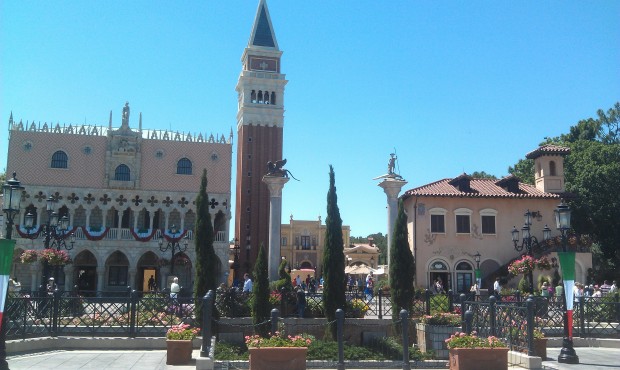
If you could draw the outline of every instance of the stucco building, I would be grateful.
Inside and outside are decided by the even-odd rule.
[[[75,285],[84,290],[124,290],[127,286],[140,290],[146,289],[147,280],[153,275],[160,288],[165,288],[172,267],[182,286],[190,290],[193,284],[195,254],[193,240],[196,212],[195,202],[203,169],[207,169],[210,210],[215,232],[215,250],[221,262],[220,271],[227,271],[229,222],[230,218],[232,136],[183,133],[164,130],[143,130],[141,114],[137,120],[137,130],[130,127],[129,103],[122,109],[121,126],[113,127],[113,116],[111,111],[108,126],[68,125],[15,121],[10,116],[7,173],[16,172],[23,186],[22,210],[16,218],[16,257],[25,249],[43,250],[45,237],[41,227],[48,222],[47,199],[52,196],[58,217],[68,216],[69,222],[67,233],[75,235],[75,244],[66,241],[73,264],[65,266],[58,279],[59,286],[69,289]],[[28,264],[14,263],[12,274],[17,276],[24,288],[35,290],[43,281],[43,271],[39,263]],[[157,241],[163,237],[163,249],[170,243],[188,244],[186,251],[172,255],[172,250],[161,251]],[[23,228],[27,213],[33,216],[33,229]],[[169,233],[173,225],[179,231],[175,234]]]
[[[555,228],[554,211],[563,198],[571,195],[565,193],[564,180],[564,156],[569,154],[569,148],[545,145],[527,154],[527,158],[535,160],[535,186],[523,183],[512,175],[498,180],[473,178],[465,174],[452,178],[444,179],[408,190],[402,196],[408,216],[409,241],[417,263],[415,286],[430,288],[434,281],[441,278],[444,288],[460,292],[469,290],[475,278],[474,272],[477,267],[474,256],[478,251],[481,255],[482,287],[492,289],[490,278],[501,274],[502,267],[523,253],[515,250],[511,237],[513,227],[521,228],[524,213],[528,210],[536,214],[529,229],[539,241],[543,241],[543,229],[547,224],[554,236],[560,234]],[[592,265],[590,253],[577,253],[576,281],[585,281],[587,270]],[[516,285],[516,280],[510,282],[511,287]]]

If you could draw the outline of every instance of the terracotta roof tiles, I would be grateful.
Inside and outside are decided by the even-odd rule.
[[[529,184],[518,183],[519,192],[510,192],[497,185],[498,180],[490,179],[472,179],[470,182],[471,192],[462,192],[456,187],[450,184],[453,179],[448,178],[408,190],[403,194],[402,198],[405,199],[412,196],[433,197],[458,197],[481,198],[561,198],[562,194],[546,193]]]
[[[570,153],[570,148],[566,147],[549,144],[545,144],[534,150],[526,154],[526,159],[535,159],[543,155],[566,155]]]

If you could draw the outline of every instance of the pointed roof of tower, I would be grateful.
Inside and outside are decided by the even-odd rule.
[[[260,0],[258,7],[249,42],[248,47],[253,47],[253,46],[273,48],[278,50],[278,46],[267,5],[266,0]]]

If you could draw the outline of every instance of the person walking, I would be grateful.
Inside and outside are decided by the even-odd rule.
[[[251,293],[253,288],[253,284],[249,274],[245,272],[244,277],[244,282],[243,289],[243,293]]]
[[[501,289],[500,277],[496,277],[493,288],[494,294],[496,297],[498,301],[501,301]]]
[[[170,289],[170,298],[174,300],[176,303],[177,297],[178,299],[178,294],[180,291],[180,285],[177,283],[179,282],[178,277],[174,277]]]

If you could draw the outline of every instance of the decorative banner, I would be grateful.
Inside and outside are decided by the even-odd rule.
[[[13,256],[14,250],[15,240],[0,239],[0,330],[1,328],[2,322],[8,289],[9,277],[13,260]]]
[[[574,294],[575,270],[575,264],[576,252],[558,252],[564,288],[564,293],[566,300],[566,305],[568,320],[568,333],[569,338],[572,338],[573,319],[572,321]]]

